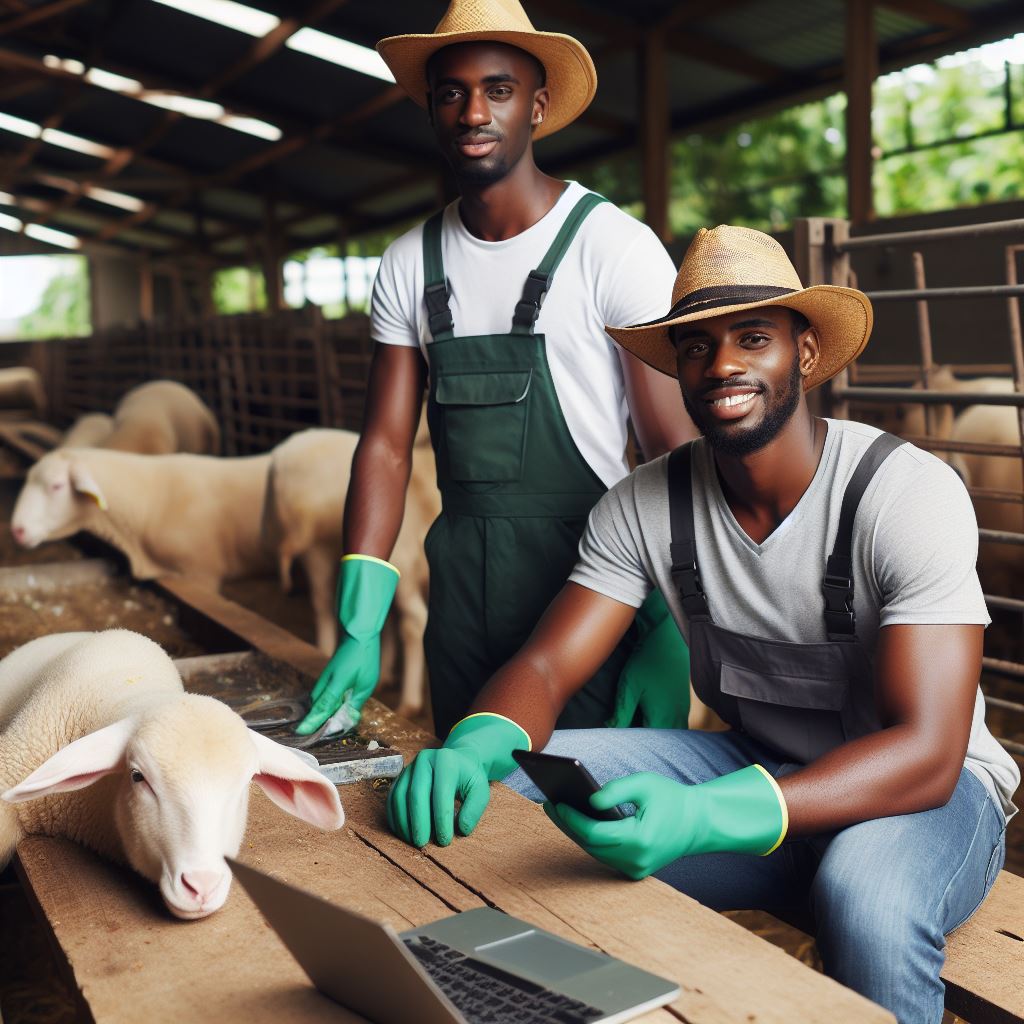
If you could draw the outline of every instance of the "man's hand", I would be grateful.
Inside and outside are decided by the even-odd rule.
[[[636,813],[622,821],[598,821],[563,804],[543,806],[547,814],[558,827],[591,856],[635,879],[646,877],[680,857],[713,852],[728,852],[764,855],[773,851],[784,838],[787,826],[786,806],[777,785],[758,764],[699,785],[685,785],[653,773],[638,773],[609,782],[589,799],[593,808],[604,811],[623,803],[635,804]]]
[[[340,644],[312,691],[312,708],[295,730],[300,735],[312,734],[339,709],[347,693],[349,706],[357,721],[363,705],[372,693],[379,678],[380,662],[380,635],[397,586],[399,571],[388,562],[371,556],[348,555],[342,561],[339,575],[337,597],[338,616],[343,632]]]
[[[490,791],[487,773],[476,750],[443,747],[435,750],[424,750],[403,771],[391,788],[387,806],[388,826],[397,836],[417,847],[423,847],[430,841],[432,829],[438,846],[449,846],[454,836],[455,800],[461,801],[458,817],[459,832],[464,836],[469,835],[476,826],[489,802]]]
[[[636,647],[627,660],[619,677],[615,711],[607,724],[614,728],[630,727],[639,708],[643,727],[687,729],[690,697],[689,678],[689,650],[659,590],[655,589],[636,615],[639,637]]]
[[[458,817],[459,832],[465,837],[475,828],[489,802],[489,782],[506,777],[517,767],[510,753],[516,749],[531,749],[531,737],[515,722],[496,713],[474,713],[457,723],[440,749],[421,751],[392,785],[387,804],[388,825],[397,836],[418,847],[426,846],[433,832],[439,846],[448,846],[454,838],[455,800],[462,802]]]

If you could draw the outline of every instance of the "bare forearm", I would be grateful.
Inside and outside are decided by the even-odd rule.
[[[383,559],[389,559],[402,523],[406,494],[411,468],[411,453],[393,447],[385,442],[364,435],[355,451],[344,515],[343,547],[346,553],[368,554]]]
[[[805,768],[779,780],[789,811],[789,834],[794,836],[827,833],[865,820],[917,812],[944,805],[950,797],[958,779],[966,748],[949,750],[910,725],[897,725],[843,745]]]
[[[472,712],[489,711],[510,718],[525,729],[531,738],[533,749],[540,750],[547,744],[559,715],[572,696],[588,682],[613,651],[635,617],[635,609],[573,583],[567,583],[550,605],[523,649],[492,676],[473,704]]]
[[[790,835],[827,832],[865,820],[926,810],[946,804],[957,783],[967,750],[981,666],[983,627],[975,625],[901,625],[882,628],[875,657],[876,695],[880,717],[885,729],[848,743],[780,781],[790,814]]]

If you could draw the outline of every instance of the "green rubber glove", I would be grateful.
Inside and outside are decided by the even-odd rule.
[[[654,589],[638,613],[636,620],[640,633],[637,646],[629,657],[619,677],[615,709],[607,724],[611,728],[624,728],[632,725],[639,707],[643,726],[651,728],[687,729],[690,698],[689,675],[690,664],[689,650],[659,590]]]
[[[788,813],[782,791],[764,768],[755,764],[702,784],[685,785],[653,773],[638,773],[609,782],[589,798],[593,808],[606,810],[623,803],[634,803],[637,813],[621,821],[598,821],[563,804],[543,806],[554,823],[593,857],[635,879],[643,878],[681,857],[707,853],[726,852],[766,855],[778,848],[788,830]]]
[[[399,570],[384,560],[362,555],[347,555],[342,560],[337,587],[337,605],[342,634],[338,647],[316,683],[311,695],[312,708],[296,728],[296,733],[306,735],[314,732],[338,711],[344,700],[356,717],[376,686],[380,672],[380,635],[399,580]]]
[[[531,750],[531,739],[523,728],[511,720],[496,714],[483,712],[468,716],[454,726],[441,748],[421,751],[392,785],[388,798],[387,811],[389,829],[406,842],[422,848],[430,841],[432,828],[438,846],[447,846],[453,841],[456,798],[461,802],[458,818],[459,832],[468,836],[476,826],[489,802],[490,791],[489,782],[504,778],[518,767],[510,753],[517,749]]]

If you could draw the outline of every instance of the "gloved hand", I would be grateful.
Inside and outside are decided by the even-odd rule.
[[[380,635],[397,586],[399,570],[386,561],[363,555],[347,555],[342,559],[337,588],[337,606],[342,635],[339,645],[315,685],[311,695],[312,708],[296,728],[296,733],[306,735],[314,732],[339,709],[348,694],[348,706],[356,717],[376,686],[380,671]]]
[[[593,808],[605,810],[623,803],[634,803],[637,813],[621,821],[597,821],[563,804],[553,807],[546,802],[543,809],[557,826],[593,857],[635,879],[643,878],[681,857],[707,853],[726,852],[766,855],[776,850],[788,830],[788,813],[782,791],[764,768],[755,764],[702,784],[685,785],[654,773],[639,773],[611,781],[590,797]]]
[[[456,798],[461,802],[458,818],[459,832],[468,836],[476,826],[489,802],[489,782],[504,778],[518,767],[510,754],[515,749],[531,750],[531,739],[523,728],[511,720],[496,714],[483,712],[468,716],[454,726],[441,748],[421,751],[392,785],[386,806],[390,830],[407,842],[421,848],[429,842],[432,828],[438,845],[447,847],[453,839]]]
[[[613,728],[624,728],[632,725],[636,711],[639,706],[643,727],[686,729],[690,702],[689,673],[689,650],[659,590],[654,589],[638,613],[636,620],[640,634],[637,645],[627,660],[619,676],[615,710],[606,725]]]

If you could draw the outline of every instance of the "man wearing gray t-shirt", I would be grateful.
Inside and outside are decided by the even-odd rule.
[[[971,502],[955,473],[931,455],[868,426],[812,417],[804,393],[837,373],[863,350],[871,330],[871,306],[863,292],[829,286],[803,287],[779,244],[757,231],[724,226],[698,233],[679,271],[669,314],[654,323],[608,330],[621,345],[680,383],[684,404],[705,437],[639,469],[612,489],[593,509],[574,572],[520,653],[495,674],[440,750],[422,752],[397,781],[388,800],[389,822],[398,835],[420,846],[470,832],[488,804],[488,780],[500,779],[537,800],[541,795],[514,766],[513,750],[535,748],[581,758],[603,785],[590,801],[596,813],[627,804],[636,810],[622,821],[599,820],[562,804],[544,806],[554,823],[591,855],[635,879],[652,873],[716,909],[763,909],[812,924],[827,973],[914,1024],[942,1020],[944,936],[974,913],[1000,869],[1019,771],[985,726],[979,679],[987,612],[976,574],[977,530]],[[653,585],[660,587],[690,647],[694,689],[732,728],[719,734],[664,730],[552,730],[559,710],[622,635]]]

